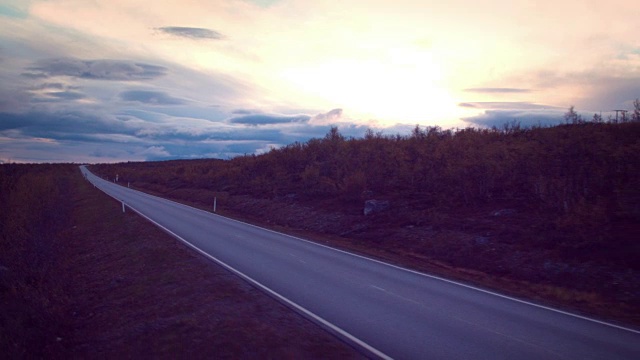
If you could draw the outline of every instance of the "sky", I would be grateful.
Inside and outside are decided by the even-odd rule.
[[[333,125],[345,136],[360,137],[369,129],[387,134],[408,134],[416,125],[454,128],[500,126],[515,119],[525,126],[559,124],[570,105],[587,119],[600,112],[606,120],[613,109],[633,109],[632,101],[640,96],[640,8],[634,0],[526,0],[418,0],[182,0],[178,1],[108,0],[0,0],[0,162],[109,162],[200,158],[230,158],[245,154],[258,154],[298,141],[324,136]]]

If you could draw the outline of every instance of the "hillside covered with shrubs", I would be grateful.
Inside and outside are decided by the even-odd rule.
[[[136,183],[158,184],[173,189],[190,188],[230,194],[245,194],[260,198],[295,197],[302,200],[333,199],[345,204],[359,204],[367,198],[387,199],[393,202],[410,201],[414,210],[447,209],[496,204],[518,207],[552,220],[555,225],[600,232],[597,237],[607,237],[607,227],[619,220],[639,220],[640,214],[640,122],[619,124],[596,124],[566,125],[549,128],[522,129],[518,128],[443,130],[437,127],[415,128],[410,136],[384,136],[369,131],[363,139],[344,138],[335,127],[323,139],[313,139],[305,143],[295,143],[259,156],[249,155],[227,160],[201,160],[134,163],[94,166],[101,173]],[[597,234],[580,232],[586,237],[592,238]]]
[[[261,155],[246,155],[228,160],[206,159],[93,165],[92,170],[113,180],[116,175],[131,186],[207,207],[217,198],[221,210],[244,215],[272,224],[351,239],[362,249],[370,248],[426,262],[433,262],[534,283],[571,288],[592,294],[611,293],[625,303],[640,303],[640,290],[635,280],[640,276],[640,181],[640,122],[586,122],[577,117],[567,124],[551,127],[521,128],[514,122],[501,128],[445,130],[438,127],[416,127],[411,134],[390,136],[368,131],[363,138],[345,138],[335,126],[325,137],[288,145]],[[372,199],[389,202],[388,210],[369,216],[363,214],[363,202]]]

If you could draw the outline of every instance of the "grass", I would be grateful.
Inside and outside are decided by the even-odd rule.
[[[119,204],[83,180],[76,166],[71,171],[61,166],[50,170],[53,179],[65,173],[68,179],[66,196],[59,199],[67,203],[69,212],[59,218],[59,231],[48,240],[55,244],[55,259],[36,283],[20,278],[2,276],[0,319],[0,350],[5,358],[89,358],[146,357],[243,358],[362,358],[359,353],[296,313],[194,252],[132,212],[123,213]],[[9,267],[12,273],[24,270],[18,267],[21,261],[14,261]],[[25,217],[25,224],[41,221]],[[2,247],[12,246],[11,242],[3,240]],[[3,229],[4,239],[10,239],[9,233]]]

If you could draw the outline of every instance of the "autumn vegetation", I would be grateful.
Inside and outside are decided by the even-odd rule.
[[[513,121],[500,128],[447,130],[437,127],[416,127],[410,135],[386,135],[369,131],[361,138],[345,138],[335,126],[323,137],[282,147],[261,155],[246,155],[227,160],[208,159],[95,165],[90,169],[112,179],[116,174],[134,187],[209,208],[216,197],[221,211],[250,217],[264,223],[352,239],[363,252],[383,250],[397,255],[396,262],[403,262],[402,257],[483,273],[482,277],[499,276],[549,287],[556,297],[570,299],[573,289],[591,300],[611,295],[618,304],[640,304],[640,290],[635,280],[640,274],[640,184],[640,123],[635,114],[620,121],[604,121],[597,114],[588,122],[571,108],[565,116],[566,125],[525,128]],[[363,202],[370,199],[387,200],[391,205],[388,211],[368,217],[362,214]]]
[[[531,217],[531,226],[541,226],[540,230],[554,230],[554,242],[579,250],[592,244],[612,241],[620,235],[611,232],[611,227],[619,223],[638,221],[640,216],[640,123],[608,124],[585,123],[547,128],[522,129],[517,126],[508,126],[503,129],[481,129],[443,130],[437,127],[415,128],[410,136],[386,136],[369,132],[361,139],[345,139],[335,127],[323,139],[312,139],[305,143],[295,143],[259,156],[249,155],[227,160],[205,160],[134,163],[93,166],[99,172],[134,183],[157,184],[173,189],[202,189],[215,194],[249,195],[262,198],[294,197],[304,201],[330,198],[348,207],[369,198],[383,199],[410,205],[410,212],[402,212],[397,220],[408,224],[423,225],[436,211],[450,212],[460,208],[489,205],[498,208],[507,206],[525,210]]]
[[[65,332],[65,323],[67,295],[63,280],[57,277],[58,266],[66,260],[60,258],[61,247],[64,243],[63,239],[70,226],[72,203],[68,201],[74,177],[78,177],[76,165],[39,165],[5,164],[0,167],[0,352],[7,358],[23,358],[28,355],[37,358],[60,355],[63,347],[56,338]]]
[[[69,164],[0,164],[0,357],[4,359],[130,358],[325,358],[357,359],[363,357],[344,343],[263,293],[191,250],[133,212],[122,213],[119,204],[84,180],[77,165]]]

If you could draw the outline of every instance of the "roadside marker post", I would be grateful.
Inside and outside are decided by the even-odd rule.
[[[214,197],[214,203],[213,210],[214,214],[216,212],[217,204],[217,197]]]
[[[125,213],[125,204],[123,200],[122,203],[122,212]]]

